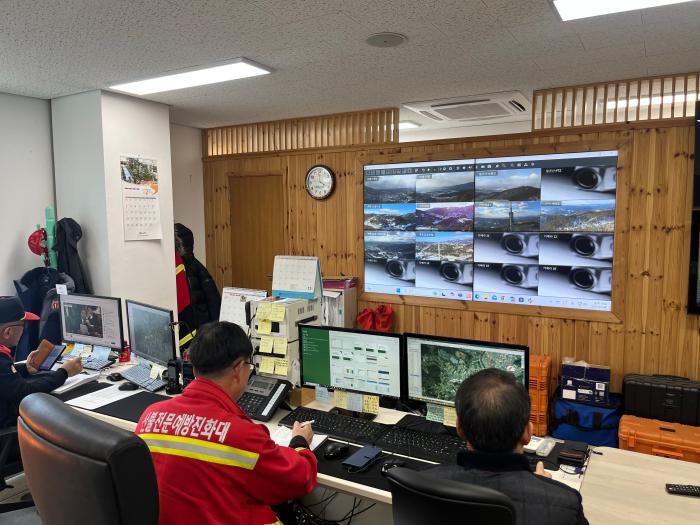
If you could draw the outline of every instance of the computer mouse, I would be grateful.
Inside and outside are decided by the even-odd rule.
[[[396,467],[402,467],[406,466],[405,461],[398,459],[389,459],[382,464],[381,471],[381,475],[386,477],[389,470]]]
[[[134,390],[138,389],[139,387],[136,383],[126,382],[119,386],[118,389],[123,391],[127,391]]]
[[[121,381],[123,378],[121,374],[117,372],[113,373],[112,373],[106,376],[106,378],[110,381],[116,382],[117,381]]]
[[[349,450],[349,445],[344,443],[336,442],[330,442],[325,446],[324,451],[324,459],[333,459],[340,458],[345,456]]]

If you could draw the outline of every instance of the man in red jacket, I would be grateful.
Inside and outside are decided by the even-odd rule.
[[[310,425],[295,423],[289,447],[279,446],[271,439],[267,427],[253,422],[236,403],[245,390],[251,371],[252,345],[241,328],[234,324],[225,322],[213,322],[200,327],[190,347],[190,358],[197,377],[180,396],[153,405],[141,416],[136,432],[148,445],[153,457],[158,481],[160,508],[159,525],[263,525],[280,523],[271,506],[306,495],[315,487],[317,475],[317,460],[309,448],[313,434]]]

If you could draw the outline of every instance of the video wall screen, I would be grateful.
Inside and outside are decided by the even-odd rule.
[[[611,307],[612,275],[616,197],[617,150],[580,153],[370,165],[364,166],[364,206],[365,292],[609,311]]]

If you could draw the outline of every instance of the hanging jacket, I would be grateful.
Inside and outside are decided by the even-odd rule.
[[[56,229],[54,249],[57,253],[58,259],[58,270],[69,275],[74,280],[75,286],[75,293],[86,294],[91,294],[92,290],[88,282],[87,276],[79,256],[77,246],[78,241],[82,238],[82,230],[79,224],[74,220],[70,218],[63,218],[56,223]]]
[[[317,459],[302,436],[293,437],[288,447],[277,445],[270,437],[268,427],[253,422],[220,386],[206,379],[198,378],[187,386],[183,394],[149,406],[141,417],[135,431],[146,443],[151,451],[157,476],[160,505],[159,525],[257,525],[280,524],[271,506],[308,494],[315,487],[317,476]]]
[[[178,318],[181,324],[180,331],[180,350],[186,349],[194,336],[198,327],[205,323],[219,319],[221,296],[215,282],[205,267],[195,257],[193,252],[194,246],[194,238],[191,230],[180,223],[175,223],[175,246],[182,259],[188,284],[191,304],[179,312]]]
[[[27,355],[36,348],[42,339],[46,339],[55,344],[59,344],[61,340],[60,316],[58,310],[55,288],[56,284],[65,284],[70,292],[75,288],[72,279],[64,273],[59,273],[56,269],[45,267],[38,267],[29,271],[19,280],[14,281],[16,292],[24,307],[28,311],[40,313],[41,318],[39,322],[34,321],[25,323],[24,331],[15,349],[14,357],[17,361],[26,359]]]

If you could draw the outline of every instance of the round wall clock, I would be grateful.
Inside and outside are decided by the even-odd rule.
[[[305,182],[305,186],[306,190],[311,197],[318,200],[322,200],[328,198],[333,192],[335,185],[335,175],[331,168],[324,165],[313,165],[307,172]]]

